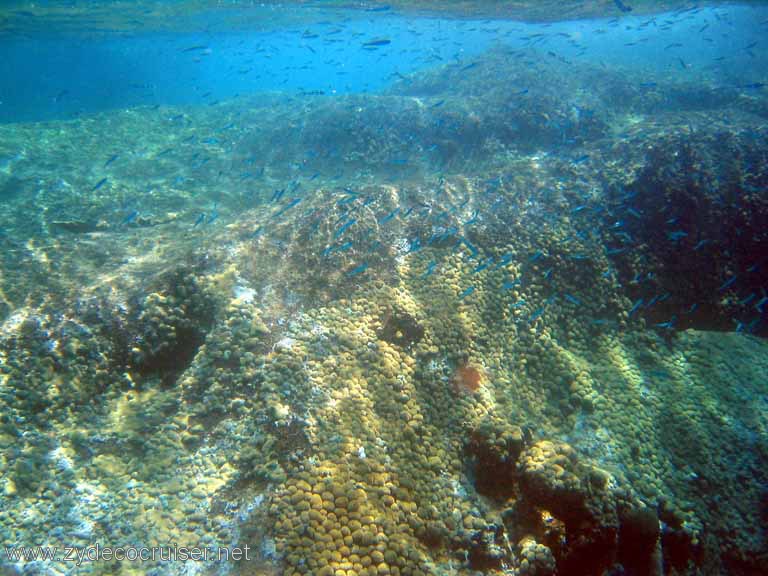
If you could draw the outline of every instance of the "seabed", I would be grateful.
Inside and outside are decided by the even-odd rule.
[[[150,574],[311,574],[316,576],[516,574],[601,575],[620,563],[631,574],[767,574],[768,348],[759,291],[765,280],[768,107],[764,94],[669,81],[647,86],[625,74],[555,61],[531,50],[515,58],[495,48],[464,72],[453,64],[405,78],[385,94],[243,98],[199,108],[148,107],[43,123],[0,127],[0,478],[0,537],[4,543],[34,546],[250,546],[250,559],[237,562],[170,562],[4,563],[5,573]],[[672,217],[696,223],[697,237],[680,235]]]

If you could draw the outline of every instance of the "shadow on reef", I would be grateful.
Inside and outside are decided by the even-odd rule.
[[[761,336],[768,336],[768,326],[761,317],[768,302],[765,291],[768,281],[768,203],[764,191],[768,183],[766,164],[767,134],[758,130],[727,133],[703,127],[689,134],[671,135],[647,147],[644,167],[633,182],[613,189],[609,205],[610,227],[604,232],[612,246],[618,246],[617,267],[632,299],[640,304],[639,310],[652,323],[673,328],[746,332]]]
[[[615,485],[609,474],[580,460],[572,447],[565,443],[545,440],[535,441],[519,427],[513,426],[504,429],[484,423],[473,432],[466,448],[475,487],[479,493],[493,500],[499,508],[502,522],[472,539],[469,550],[469,564],[474,569],[502,568],[516,562],[509,552],[511,545],[519,559],[520,574],[572,576],[622,574],[639,576],[669,574],[675,570],[685,572],[701,562],[701,550],[695,534],[685,528],[682,521],[663,505],[657,510],[646,506],[625,490]]]
[[[213,324],[215,307],[212,296],[202,289],[192,273],[179,268],[159,281],[160,288],[146,296],[137,308],[138,314],[135,320],[134,336],[129,354],[129,366],[142,376],[159,376],[165,384],[172,384],[183,371],[189,366]]]

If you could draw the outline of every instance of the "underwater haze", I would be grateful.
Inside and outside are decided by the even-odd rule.
[[[768,4],[635,0],[273,2],[10,0],[0,12],[0,575],[612,576],[768,575]]]

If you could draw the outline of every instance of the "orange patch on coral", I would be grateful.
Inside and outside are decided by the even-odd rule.
[[[457,393],[475,393],[481,388],[483,379],[483,374],[481,370],[473,366],[466,364],[457,368],[452,379],[454,387]]]

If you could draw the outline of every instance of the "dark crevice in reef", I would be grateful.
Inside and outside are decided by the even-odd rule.
[[[424,327],[418,323],[418,321],[405,311],[394,309],[389,309],[381,320],[382,326],[378,334],[380,339],[407,349],[421,340],[424,334]]]
[[[144,377],[159,377],[165,385],[170,385],[189,366],[213,325],[215,310],[214,298],[201,287],[192,271],[179,269],[168,274],[159,284],[159,288],[146,296],[137,304],[132,329],[133,334],[129,354],[129,368]]]
[[[645,166],[631,184],[611,189],[609,214],[612,226],[606,233],[607,245],[618,247],[614,262],[633,302],[644,299],[638,311],[652,324],[671,322],[673,328],[745,332],[764,337],[768,335],[766,288],[768,284],[768,200],[764,192],[768,184],[767,156],[768,133],[756,131],[732,134],[703,130],[658,141],[646,151]]]
[[[667,503],[661,503],[657,509],[641,502],[628,491],[615,485],[606,472],[580,460],[573,448],[562,442],[526,439],[519,427],[485,423],[472,433],[466,447],[470,474],[479,493],[489,498],[500,511],[500,523],[473,532],[461,543],[471,567],[478,570],[496,569],[522,562],[526,565],[521,574],[572,576],[619,574],[641,576],[649,576],[696,570],[704,560],[698,534],[689,530]],[[436,545],[448,538],[444,535],[430,543]]]
[[[524,447],[522,430],[516,427],[501,431],[490,424],[485,423],[472,432],[467,450],[471,458],[472,466],[471,471],[476,490],[481,494],[497,500],[501,500],[514,496],[516,489],[517,460]]]

